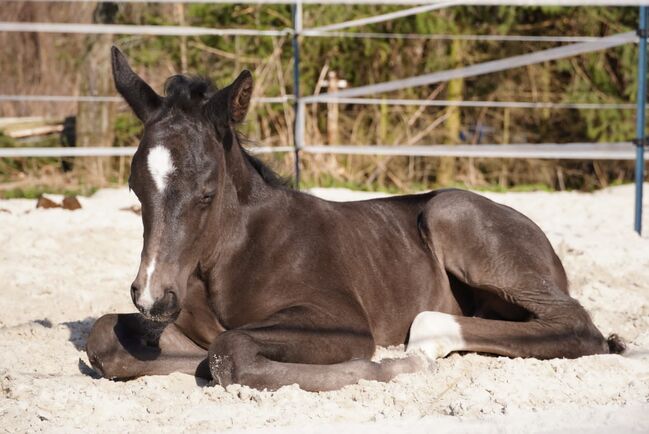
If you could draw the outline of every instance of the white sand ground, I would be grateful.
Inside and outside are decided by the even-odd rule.
[[[629,352],[624,356],[610,355],[546,361],[455,354],[438,361],[430,371],[401,376],[390,383],[362,382],[336,392],[307,393],[292,385],[275,392],[259,392],[242,386],[208,387],[183,374],[119,382],[97,379],[89,368],[83,348],[91,324],[98,316],[110,312],[132,312],[128,287],[137,270],[141,240],[141,221],[137,215],[119,209],[137,202],[125,189],[100,191],[91,198],[81,198],[82,211],[34,210],[35,201],[19,200],[0,201],[0,240],[0,432],[143,432],[218,431],[287,433],[426,432],[649,432],[649,237],[639,237],[631,230],[633,186],[621,186],[591,194],[571,193],[515,193],[486,195],[523,211],[543,228],[563,260],[571,281],[572,293],[586,306],[603,333],[617,332],[629,341]],[[364,199],[368,194],[337,190],[317,190],[313,193],[332,199]],[[399,351],[380,349],[381,354]],[[649,233],[649,217],[644,226]]]

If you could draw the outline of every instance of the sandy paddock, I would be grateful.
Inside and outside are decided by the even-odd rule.
[[[259,392],[242,386],[208,387],[185,374],[142,378],[125,383],[98,379],[90,369],[83,348],[92,322],[106,312],[134,312],[128,288],[137,270],[141,240],[140,216],[120,209],[137,202],[125,189],[100,191],[91,198],[82,199],[82,211],[34,210],[34,200],[0,200],[0,430],[15,432],[141,432],[218,431],[290,433],[317,432],[457,432],[526,432],[547,430],[569,432],[649,432],[649,237],[640,238],[631,230],[633,186],[621,186],[594,193],[514,193],[486,195],[526,213],[544,229],[565,264],[574,294],[586,307],[603,333],[617,332],[629,341],[629,352],[624,356],[610,355],[546,361],[455,354],[437,361],[430,371],[401,376],[390,383],[362,382],[335,392],[307,393],[292,385],[275,392]],[[341,190],[316,190],[316,194],[332,199],[364,198],[369,195]],[[377,358],[403,350],[379,349]],[[649,219],[645,220],[645,230],[649,233]]]

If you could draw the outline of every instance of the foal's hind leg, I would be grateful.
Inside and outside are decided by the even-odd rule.
[[[146,375],[163,375],[175,372],[181,372],[209,379],[210,377],[206,362],[207,351],[194,343],[174,324],[164,324],[146,319],[140,314],[114,314],[104,315],[96,321],[87,340],[86,349],[88,358],[94,369],[104,377],[112,379],[128,379]]]
[[[265,322],[227,331],[218,336],[210,348],[208,357],[210,370],[215,381],[224,386],[234,383],[244,384],[254,388],[274,390],[286,385],[297,384],[304,390],[313,391],[335,390],[363,379],[381,381],[388,381],[398,374],[414,372],[424,367],[426,363],[417,356],[400,359],[389,359],[376,363],[369,361],[375,349],[374,340],[362,320],[352,326],[345,325],[354,323],[347,314],[337,318],[325,317],[307,308],[295,307],[278,313]]]
[[[445,192],[433,199],[420,222],[420,230],[436,260],[440,260],[447,272],[476,291],[484,291],[530,313],[530,318],[524,322],[454,316],[436,312],[421,313],[413,322],[409,348],[420,348],[432,355],[442,356],[451,351],[476,351],[511,356],[546,358],[565,357],[573,358],[585,355],[618,352],[622,349],[617,338],[604,339],[583,307],[568,295],[566,278],[562,265],[544,234],[534,223],[514,210],[468,192]],[[505,311],[501,319],[509,319]]]
[[[513,357],[534,357],[544,359],[565,357],[574,358],[586,355],[603,354],[622,351],[623,347],[618,338],[613,336],[607,341],[595,327],[587,314],[579,305],[566,309],[563,315],[547,316],[523,322],[519,322],[457,316],[438,312],[422,312],[414,319],[411,329],[408,350],[420,349],[430,358],[443,357],[454,351],[468,351],[481,352]]]

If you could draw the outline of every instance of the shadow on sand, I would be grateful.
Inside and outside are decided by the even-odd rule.
[[[72,321],[61,323],[68,328],[70,334],[68,339],[78,351],[85,352],[85,347],[88,336],[93,325],[96,320],[94,317],[87,317],[82,320]],[[80,357],[78,363],[79,372],[84,375],[96,379],[102,378],[99,374]]]

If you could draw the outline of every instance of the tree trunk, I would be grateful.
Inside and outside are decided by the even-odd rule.
[[[339,136],[339,108],[338,104],[334,102],[327,103],[327,141],[329,145],[340,145]],[[338,92],[338,78],[335,71],[329,71],[327,83],[328,85],[328,94],[332,95]]]
[[[181,72],[186,74],[188,71],[188,66],[187,43],[187,36],[180,36],[180,50]],[[175,6],[175,11],[178,21],[179,26],[186,26],[185,11],[185,4],[181,3],[177,3]],[[238,67],[234,70],[239,71]]]
[[[112,35],[89,35],[87,39],[86,50],[81,68],[80,95],[99,96],[109,95],[113,93],[113,84],[110,57],[110,49],[113,39]],[[114,103],[108,102],[78,102],[76,129],[76,147],[109,147],[113,145],[115,108]],[[86,182],[98,185],[105,185],[110,171],[110,159],[106,157],[80,157],[76,163],[77,170],[80,178]],[[93,23],[112,24],[117,11],[117,4],[105,2],[98,4],[94,12]]]

